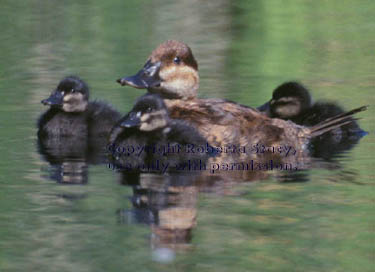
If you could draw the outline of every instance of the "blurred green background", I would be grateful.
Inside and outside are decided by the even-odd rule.
[[[1,0],[0,21],[0,271],[362,271],[373,271],[375,250],[374,183],[374,156],[375,150],[374,123],[375,1],[324,0],[214,1],[77,0],[73,1]],[[201,193],[197,199],[197,226],[193,229],[192,250],[177,254],[172,262],[165,264],[153,261],[149,225],[117,224],[116,210],[132,207],[128,199],[132,194],[131,188],[119,185],[116,174],[101,165],[89,166],[89,183],[85,186],[60,186],[47,178],[49,165],[41,159],[36,147],[36,119],[45,109],[40,103],[66,75],[75,74],[86,80],[91,88],[91,97],[108,101],[123,113],[130,109],[134,100],[145,91],[120,86],[115,81],[118,77],[135,73],[142,66],[154,47],[168,39],[177,39],[189,44],[198,61],[201,80],[200,97],[222,97],[255,107],[270,99],[273,89],[284,81],[298,80],[307,86],[315,99],[333,100],[348,109],[363,105],[370,105],[369,110],[361,114],[360,126],[369,133],[357,146],[337,161],[338,167],[308,170],[309,183],[280,183],[273,179],[266,181],[236,185],[232,194]],[[63,198],[66,193],[77,197]]]

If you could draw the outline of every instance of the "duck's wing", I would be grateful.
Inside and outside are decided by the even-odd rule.
[[[283,132],[282,125],[287,122],[277,119],[281,124],[272,120],[276,120],[269,118],[253,108],[241,105],[230,101],[219,99],[195,99],[193,100],[165,100],[171,118],[185,120],[191,125],[198,129],[201,134],[207,139],[210,144],[223,146],[226,145],[240,145],[245,146],[254,143],[260,142],[271,145],[280,142],[280,136]],[[294,125],[288,125],[293,127]]]

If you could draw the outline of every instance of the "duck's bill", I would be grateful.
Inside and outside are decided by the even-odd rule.
[[[128,128],[140,126],[141,122],[140,115],[140,113],[130,112],[130,114],[123,120],[122,121],[120,125],[122,127]]]
[[[117,82],[123,86],[127,85],[132,87],[141,89],[157,87],[160,86],[161,81],[159,77],[160,62],[152,63],[149,60],[142,69],[135,75],[118,79]]]
[[[41,103],[45,105],[54,106],[62,106],[63,104],[63,96],[61,92],[56,91],[52,93],[49,98],[42,100]]]
[[[142,77],[138,75],[139,73],[138,74],[131,76],[122,78],[117,80],[117,82],[123,86],[127,86],[126,85],[130,86],[134,88],[143,89],[148,88],[148,83],[141,79]]]

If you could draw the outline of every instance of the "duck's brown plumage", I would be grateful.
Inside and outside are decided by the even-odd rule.
[[[282,162],[290,162],[302,160],[306,155],[306,151],[310,136],[310,129],[279,119],[272,119],[265,116],[254,109],[221,99],[203,99],[181,100],[174,100],[166,99],[165,102],[168,108],[170,117],[185,120],[198,129],[201,134],[205,137],[212,146],[221,146],[221,147],[234,145],[247,147],[247,151],[256,144],[259,144],[268,147],[291,146],[297,153],[283,158]],[[280,156],[270,153],[260,154],[251,152],[246,154],[246,158],[255,157],[263,161]],[[245,158],[243,154],[230,154],[225,154],[225,162],[239,161]],[[224,158],[217,158],[221,160]]]
[[[245,146],[249,141],[253,142],[257,142],[267,136],[267,140],[270,144],[279,141],[282,130],[272,124],[272,119],[268,118],[252,108],[246,107],[220,99],[203,99],[181,100],[174,100],[166,99],[165,102],[172,117],[186,120],[198,127],[208,138],[211,143],[222,146],[237,143]]]
[[[345,116],[337,120],[333,119],[329,123],[319,124],[310,128],[297,125],[291,122],[265,116],[255,109],[222,99],[199,99],[195,97],[199,84],[198,66],[190,48],[186,44],[176,41],[167,41],[153,51],[144,68],[136,76],[122,78],[117,81],[122,85],[128,85],[138,88],[147,88],[149,92],[158,93],[164,98],[171,117],[185,120],[197,128],[202,135],[208,139],[209,144],[216,146],[237,145],[250,147],[258,142],[267,146],[275,146],[286,145],[291,146],[301,155],[306,155],[306,148],[310,138],[348,122]],[[360,108],[356,112],[364,109]]]

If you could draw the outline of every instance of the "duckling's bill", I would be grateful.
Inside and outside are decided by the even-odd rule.
[[[141,112],[135,113],[137,112],[130,112],[129,116],[123,121],[121,122],[120,126],[123,127],[127,128],[136,127],[140,126],[141,122]]]
[[[64,97],[62,93],[58,91],[56,91],[52,93],[49,98],[42,100],[41,103],[45,105],[54,106],[61,106],[63,105],[63,101]]]
[[[257,110],[260,110],[258,111],[269,113],[270,109],[270,102],[266,102],[266,103],[258,107],[257,106]]]

